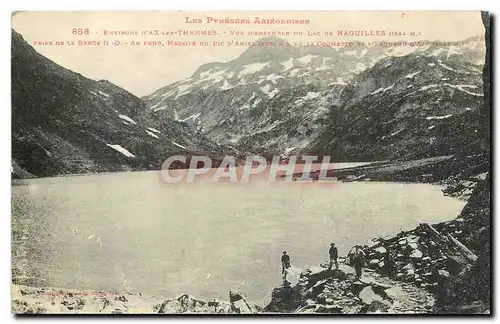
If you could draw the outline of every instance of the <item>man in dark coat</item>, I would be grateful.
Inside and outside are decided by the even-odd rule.
[[[330,246],[329,253],[330,261],[329,266],[329,270],[331,270],[333,266],[334,262],[335,264],[336,270],[338,270],[338,250],[334,243],[331,243]]]
[[[284,250],[281,258],[282,268],[282,272],[284,279],[285,281],[286,279],[286,269],[290,268],[290,257]]]
[[[360,279],[362,275],[362,269],[365,263],[365,259],[366,255],[364,251],[362,249],[360,245],[356,245],[353,252],[352,253],[351,258],[353,265],[355,269],[357,279]]]

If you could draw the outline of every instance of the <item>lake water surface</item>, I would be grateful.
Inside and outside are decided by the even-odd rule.
[[[337,183],[326,186],[311,184],[269,185],[257,182],[244,185],[203,182],[170,186],[161,183],[158,172],[132,172],[101,175],[74,176],[15,181],[12,186],[13,276],[17,282],[38,286],[136,292],[162,295],[169,298],[185,293],[204,299],[215,298],[228,300],[228,290],[238,290],[246,294],[252,301],[262,305],[269,300],[272,288],[280,283],[280,258],[282,250],[288,250],[293,265],[303,269],[326,261],[329,242],[337,242],[341,256],[345,254],[353,244],[365,242],[371,238],[413,228],[421,222],[433,223],[456,218],[465,202],[443,196],[438,186],[418,184],[378,183],[371,182]]]

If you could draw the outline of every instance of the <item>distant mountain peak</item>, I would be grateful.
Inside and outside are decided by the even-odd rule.
[[[278,61],[285,60],[292,56],[293,56],[294,49],[289,42],[284,39],[277,37],[273,36],[269,36],[260,39],[256,41],[245,50],[235,61],[245,64],[246,63],[251,63],[271,61]]]

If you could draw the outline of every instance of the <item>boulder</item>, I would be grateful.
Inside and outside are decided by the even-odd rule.
[[[410,254],[410,257],[415,259],[419,259],[423,257],[423,253],[420,250],[416,249]]]
[[[441,270],[438,270],[438,273],[440,277],[446,278],[450,277],[450,273],[447,271],[443,269],[439,269]]]
[[[376,248],[373,250],[377,253],[381,254],[385,254],[387,252],[386,248],[385,248],[382,246]]]
[[[249,303],[248,304],[246,297],[241,293],[229,291],[229,299],[231,307],[231,312],[233,312],[239,314],[253,314],[258,313],[258,312],[257,308]]]
[[[198,300],[186,294],[184,294],[175,299],[164,300],[158,308],[158,313],[162,314],[183,313],[208,313],[212,312],[212,308],[208,306],[205,302]]]
[[[416,250],[414,249],[418,249],[418,244],[413,242],[414,243],[409,243],[408,245],[410,248]]]

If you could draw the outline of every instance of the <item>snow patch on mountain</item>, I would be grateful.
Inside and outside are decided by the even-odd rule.
[[[407,55],[415,51],[416,51],[417,47],[405,46],[396,46],[391,48],[386,52],[392,56],[399,57]]]
[[[272,130],[281,124],[285,122],[286,121],[281,120],[277,120],[268,126],[264,128],[250,134],[248,135],[251,136],[259,134],[268,132]]]
[[[253,108],[257,106],[262,100],[261,98],[257,98],[252,105]]]
[[[418,71],[414,73],[411,73],[405,76],[405,78],[409,79],[413,79],[412,78],[422,72],[420,71]]]
[[[299,58],[296,60],[303,64],[306,64],[311,63],[313,58],[318,56],[309,54],[307,55]]]
[[[378,89],[371,93],[371,95],[372,95],[382,92],[382,93],[387,91],[391,89],[395,86],[395,83],[393,84],[388,87],[384,88],[382,87]]]
[[[118,117],[122,119],[127,121],[128,122],[133,124],[137,124],[134,120],[127,116],[122,114],[119,114]]]
[[[178,90],[177,94],[175,98],[176,99],[180,97],[189,93],[190,91],[188,90],[192,87],[191,86],[190,84],[186,85],[180,85],[178,86]]]
[[[270,92],[271,86],[270,84],[266,84],[266,85],[260,88],[262,92],[268,95],[271,100],[274,96],[276,96],[279,91],[277,88],[276,88],[271,91]]]
[[[103,96],[105,97],[109,97],[109,95],[108,94],[103,92],[99,90],[98,89],[98,93]]]
[[[242,106],[237,109],[241,111],[243,110],[246,110],[252,107],[251,106],[248,102],[246,103]]]
[[[243,70],[240,71],[238,75],[240,77],[257,72],[268,66],[269,62],[264,62],[266,63],[254,63],[242,66],[244,67]]]
[[[147,127],[147,129],[153,132],[160,134],[161,132],[158,130],[152,127]]]
[[[135,155],[131,153],[131,152],[124,148],[120,145],[116,144],[105,144],[108,146],[119,152],[128,157],[134,158],[135,156]]]
[[[430,85],[424,86],[420,88],[420,91],[423,91],[433,88],[440,86],[437,84],[432,84]]]
[[[265,78],[266,81],[270,81],[275,84],[277,81],[278,80],[284,78],[284,77],[275,73],[273,73],[271,74],[266,77]]]
[[[457,72],[457,71],[446,65],[440,61],[438,61],[438,64],[442,67],[450,71],[452,71]]]
[[[429,116],[425,118],[428,120],[439,120],[446,119],[453,116],[453,114],[447,114],[449,115],[439,116]]]
[[[184,149],[186,149],[186,147],[173,141],[172,140],[172,144],[173,144],[178,147]]]
[[[155,139],[159,139],[159,137],[157,135],[150,131],[146,129],[145,132],[152,137],[157,138]]]
[[[398,134],[406,128],[401,128],[401,129],[397,131],[390,134],[391,137],[397,135]]]
[[[450,46],[447,52],[447,58],[448,60],[450,56],[455,54],[458,55],[462,55],[463,53],[462,51],[459,47],[455,46]]]
[[[180,122],[188,122],[190,120],[194,121],[198,119],[201,115],[201,112],[197,113],[196,113],[189,116],[183,119],[176,119]]]
[[[214,82],[217,82],[222,81],[222,77],[225,73],[228,70],[220,70],[215,72],[211,72],[212,70],[213,69],[208,69],[210,70],[200,73],[200,79],[204,80],[208,80],[212,79],[217,81]]]
[[[474,96],[482,97],[484,94],[479,93],[474,93],[467,90],[464,88],[470,88],[474,89],[478,87],[474,85],[454,85],[446,83],[444,84],[454,89],[456,89]]]
[[[223,85],[219,88],[222,90],[228,90],[234,88],[235,86],[230,85],[228,81],[226,80],[228,79],[224,79]]]
[[[431,56],[438,56],[445,51],[445,48],[440,48],[436,50],[434,50],[431,54]]]
[[[158,111],[161,110],[166,109],[166,105],[161,107],[159,107],[161,103],[165,100],[165,97],[163,98],[154,105],[149,108],[154,111]]]
[[[389,134],[389,135],[382,136],[381,138],[382,140],[388,138],[388,137],[392,137],[398,134],[404,130],[406,128],[402,128],[394,132]]]
[[[268,94],[270,93],[271,86],[270,84],[266,84],[266,85],[260,88],[260,89],[263,93]]]
[[[301,97],[293,102],[297,105],[303,104],[306,101],[315,99],[319,97],[320,97],[321,93],[317,92],[313,92],[309,91],[306,95]],[[320,107],[318,108],[322,108],[324,107]]]
[[[273,89],[269,94],[269,98],[271,99],[275,97],[279,92],[279,89],[277,88]]]

